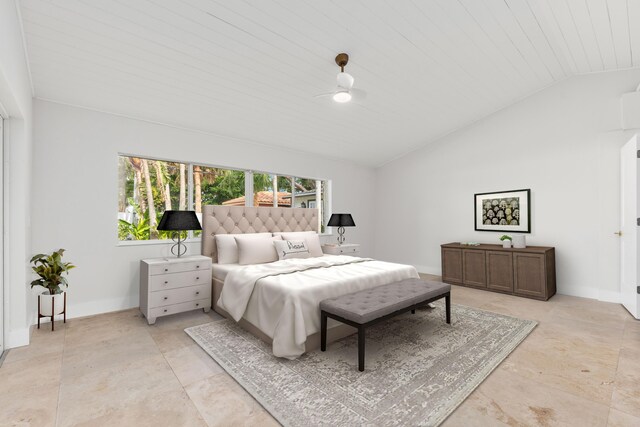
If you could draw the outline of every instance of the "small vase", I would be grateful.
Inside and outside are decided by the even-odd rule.
[[[502,243],[503,248],[511,248],[511,241],[509,240],[504,240]]]
[[[62,314],[65,310],[65,301],[66,291],[64,291],[59,294],[53,294],[53,295],[45,293],[38,295],[39,301],[39,314],[42,316],[50,317],[54,315]]]

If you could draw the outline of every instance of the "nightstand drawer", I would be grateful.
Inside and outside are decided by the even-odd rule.
[[[170,273],[177,273],[181,272],[192,271],[209,270],[211,267],[211,263],[203,261],[191,261],[187,262],[169,262],[151,265],[150,268],[150,275],[158,275]]]
[[[345,245],[343,246],[323,246],[323,252],[327,254],[338,255],[342,254],[343,255],[351,255],[359,253],[360,245]]]
[[[184,302],[202,299],[210,299],[211,293],[211,287],[210,283],[205,285],[193,286],[163,291],[152,292],[149,296],[149,307],[152,308],[182,303]]]
[[[150,291],[152,292],[171,289],[204,284],[210,284],[211,280],[211,275],[209,270],[202,271],[198,271],[179,273],[167,274],[152,276],[150,280]]]
[[[175,304],[162,307],[153,308],[149,309],[149,317],[154,318],[172,314],[179,313],[186,311],[202,308],[206,308],[210,307],[211,303],[210,299],[202,299],[198,300]]]

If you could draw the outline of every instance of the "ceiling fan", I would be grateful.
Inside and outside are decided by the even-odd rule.
[[[341,53],[336,56],[335,61],[341,70],[337,76],[337,87],[335,91],[314,96],[317,97],[324,97],[331,96],[335,102],[344,103],[351,101],[353,97],[363,99],[367,93],[359,89],[353,88],[354,82],[354,78],[350,74],[345,72],[344,69],[348,62],[349,58],[348,54],[344,53]]]

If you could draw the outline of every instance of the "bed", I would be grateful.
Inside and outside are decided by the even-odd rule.
[[[334,297],[400,280],[419,277],[414,267],[362,258],[339,255],[322,255],[314,258],[285,260],[253,265],[241,265],[236,262],[219,263],[215,236],[223,234],[318,232],[318,210],[303,208],[277,208],[230,206],[203,206],[202,254],[211,257],[213,262],[212,295],[212,308],[221,315],[238,322],[241,327],[272,345],[274,355],[293,359],[320,346],[320,326],[319,303],[322,299]],[[331,342],[356,332],[356,328],[330,321],[327,340]]]

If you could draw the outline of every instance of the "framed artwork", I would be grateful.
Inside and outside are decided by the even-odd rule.
[[[518,233],[530,233],[531,227],[530,189],[524,189],[522,190],[517,190],[487,193],[479,193],[474,195],[475,199],[474,205],[475,217],[475,231],[482,231],[503,232]]]

